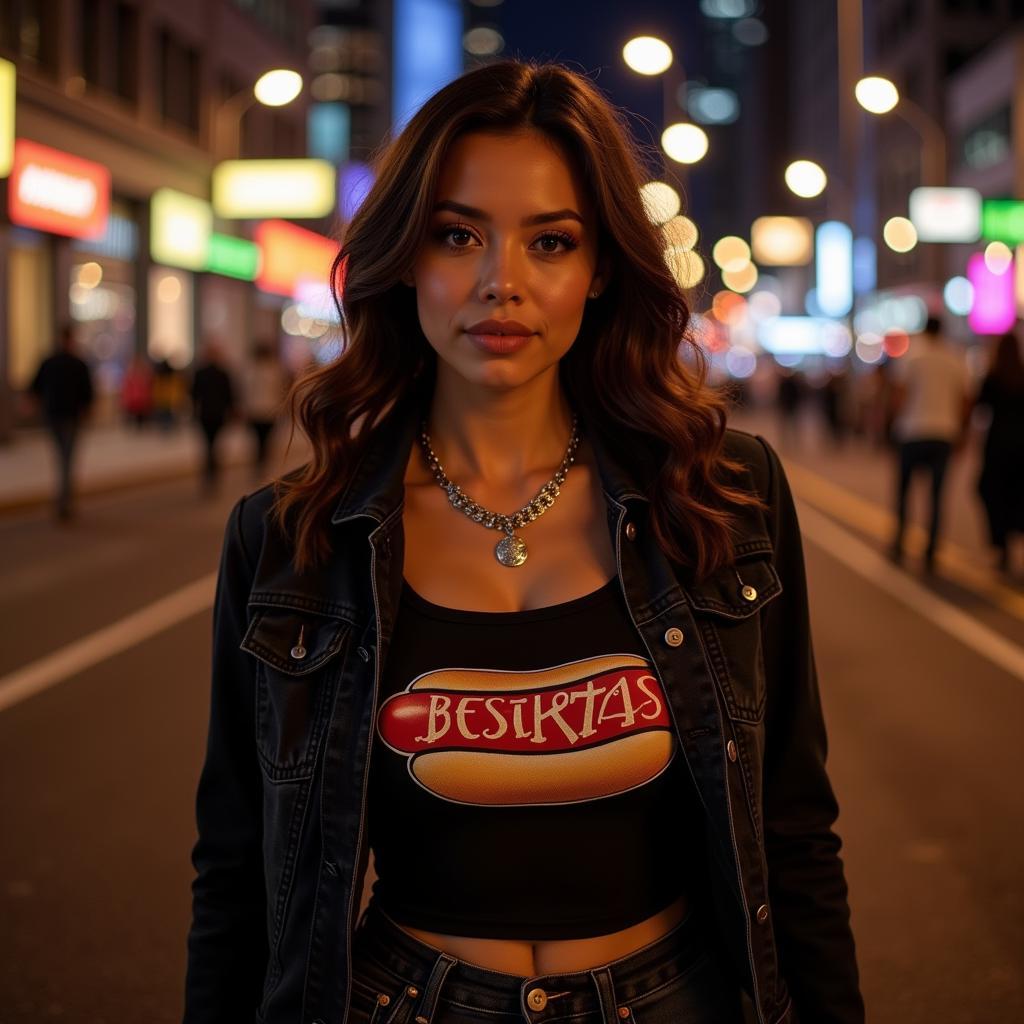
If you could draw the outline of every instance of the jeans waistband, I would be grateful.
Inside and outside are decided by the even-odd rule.
[[[596,1011],[607,1024],[622,1024],[618,1007],[671,982],[695,965],[707,953],[707,935],[693,912],[660,938],[619,959],[584,970],[523,977],[489,969],[459,959],[410,935],[371,902],[357,928],[354,947],[357,968],[364,957],[415,988],[418,999],[414,1022],[432,1022],[443,985],[445,999],[486,1013],[521,1012],[521,1019],[541,1024],[547,1020]]]

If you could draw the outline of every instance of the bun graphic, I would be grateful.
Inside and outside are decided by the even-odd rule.
[[[614,795],[648,782],[669,766],[675,749],[665,696],[648,660],[633,655],[613,653],[540,670],[522,672],[480,669],[444,669],[424,674],[382,705],[378,718],[378,732],[389,749],[407,756],[410,774],[433,794],[455,802],[504,806],[576,802]]]

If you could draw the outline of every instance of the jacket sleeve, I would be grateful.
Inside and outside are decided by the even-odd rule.
[[[261,997],[267,960],[266,911],[262,850],[262,785],[255,744],[255,680],[250,657],[238,648],[246,628],[247,606],[253,571],[241,530],[244,498],[233,509],[225,532],[213,616],[212,686],[207,750],[197,790],[196,811],[198,838],[191,855],[196,874],[192,885],[193,915],[189,933],[184,1024],[253,1019]]]
[[[841,841],[832,828],[839,810],[826,771],[827,742],[810,629],[807,587],[800,531],[791,491],[779,458],[763,438],[758,438],[767,454],[769,477],[766,497],[776,565],[782,583],[783,593],[765,609],[764,650],[768,689],[764,775],[765,842],[771,912],[782,971],[800,1021],[818,1024],[862,1024],[864,1017],[843,867],[839,854]]]

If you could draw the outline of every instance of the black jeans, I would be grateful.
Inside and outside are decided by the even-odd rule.
[[[935,439],[906,441],[900,444],[897,514],[897,531],[893,546],[897,552],[901,549],[905,526],[908,488],[912,477],[919,468],[925,468],[931,475],[931,508],[928,545],[926,551],[926,560],[931,562],[934,558],[941,522],[941,501],[944,478],[952,447],[951,442]]]
[[[709,950],[705,931],[693,913],[668,933],[626,957],[583,971],[525,977],[494,971],[458,959],[412,937],[371,903],[355,935],[351,1011],[348,1020],[354,1024],[549,1024],[565,1020],[577,1024],[738,1024],[742,1024],[739,988],[727,979]]]
[[[57,458],[58,480],[55,502],[58,516],[65,518],[71,514],[72,502],[72,478],[74,454],[79,427],[78,416],[55,416],[48,419],[48,425],[54,444]]]

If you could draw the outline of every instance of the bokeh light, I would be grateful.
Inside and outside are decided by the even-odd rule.
[[[974,292],[973,286],[967,278],[962,276],[955,276],[945,283],[943,297],[949,311],[958,316],[966,316],[970,311],[973,302]]]
[[[652,181],[644,184],[640,190],[641,198],[649,218],[655,224],[663,224],[669,221],[677,215],[681,208],[681,200],[677,191],[670,185],[661,181]]]
[[[901,216],[897,216],[889,219],[885,224],[883,230],[883,238],[887,246],[894,251],[900,253],[910,252],[917,244],[918,238],[916,229],[909,219]]]
[[[699,162],[707,153],[709,146],[708,135],[696,124],[676,123],[666,128],[661,137],[662,148],[669,157],[679,163],[692,164]]]
[[[987,245],[984,251],[984,258],[985,264],[989,271],[996,275],[1001,275],[1008,270],[1013,260],[1012,250],[1002,241],[993,241]]]
[[[712,257],[715,263],[724,271],[738,271],[751,262],[751,248],[745,240],[737,236],[726,236],[718,240],[712,250]]]
[[[622,53],[625,63],[635,72],[645,75],[654,75],[662,73],[671,65],[673,58],[672,50],[663,40],[649,36],[640,36],[632,39],[624,45]]]
[[[813,161],[805,160],[798,160],[793,162],[786,168],[785,175],[786,184],[793,193],[802,198],[814,198],[823,192],[827,184],[827,177],[822,167]]]

